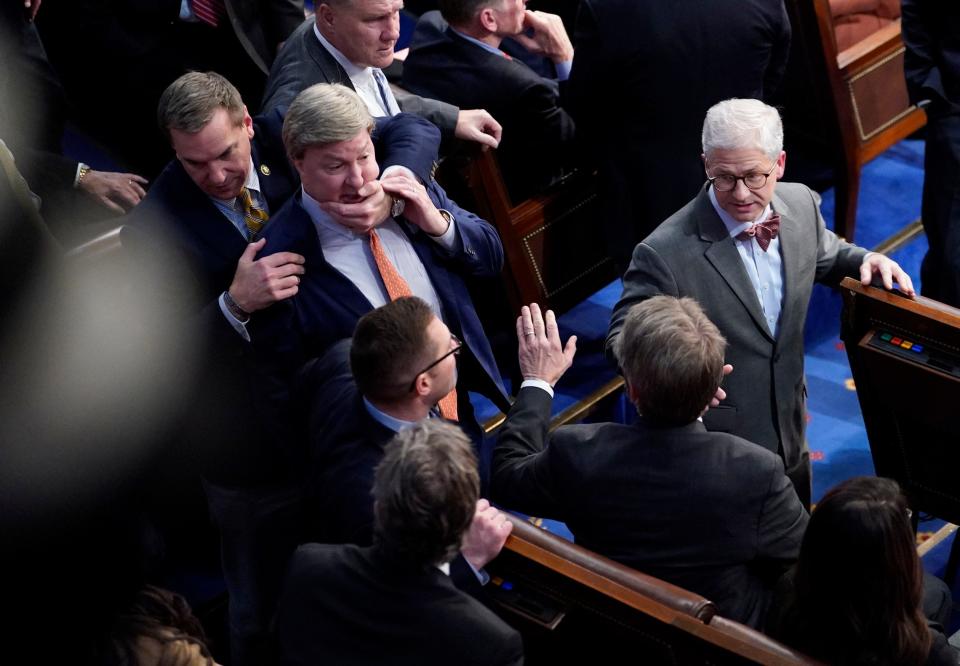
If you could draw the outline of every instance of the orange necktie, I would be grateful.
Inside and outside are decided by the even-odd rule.
[[[372,229],[369,233],[371,252],[387,291],[390,301],[414,295],[405,279],[401,276],[387,255],[376,231]],[[442,416],[446,419],[452,421],[458,421],[456,388],[438,401],[438,407]]]

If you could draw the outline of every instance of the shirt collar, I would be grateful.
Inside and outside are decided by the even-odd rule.
[[[456,29],[451,26],[450,28],[455,34],[469,42],[470,42],[480,47],[489,52],[502,57],[505,55],[502,50],[466,34]]]
[[[372,77],[372,67],[364,67],[356,65],[352,62],[326,39],[319,30],[315,22],[313,28],[315,35],[320,42],[341,66],[344,70],[349,78],[353,79],[354,77],[365,73]]]
[[[385,413],[377,408],[364,397],[363,399],[364,405],[371,417],[385,427],[394,432],[398,432],[405,428],[415,425],[415,422],[402,420]]]
[[[746,222],[741,222],[735,219],[720,206],[716,198],[714,187],[708,184],[708,197],[714,209],[727,229],[730,236],[735,238],[749,227],[756,223],[763,221],[771,212],[771,206],[769,203],[755,220]]]

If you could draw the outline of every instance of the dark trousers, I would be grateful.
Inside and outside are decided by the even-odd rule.
[[[232,488],[204,482],[209,508],[220,534],[222,567],[229,597],[230,666],[267,666],[275,662],[276,652],[270,630],[288,560],[299,543],[303,525],[301,498],[302,494],[299,484],[283,485],[261,488]]]
[[[801,502],[808,512],[810,511],[812,498],[812,471],[809,454],[809,447],[805,437],[798,462],[791,466],[785,468],[786,476],[790,479]],[[780,454],[783,455],[781,450]]]
[[[922,222],[928,239],[929,249],[923,260],[921,268],[921,290],[923,295],[956,307],[960,307],[960,112],[941,114],[931,112],[927,126],[925,161],[925,174],[922,207]]]

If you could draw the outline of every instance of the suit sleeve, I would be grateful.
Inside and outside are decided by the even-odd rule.
[[[547,515],[557,515],[559,506],[558,499],[560,491],[551,467],[552,452],[547,445],[550,411],[552,399],[547,392],[535,387],[526,387],[521,390],[502,427],[494,450],[492,467],[491,494],[493,501],[508,508],[534,514]]]
[[[419,116],[407,113],[401,113],[395,116],[378,118],[374,136],[381,172],[388,167],[396,165],[403,166],[411,170],[424,183],[430,182],[438,156],[440,137],[439,129],[431,122]]]
[[[934,32],[931,25],[931,7],[933,3],[926,0],[902,0],[902,35],[905,45],[904,66],[906,80],[911,102],[915,104],[926,99],[945,101],[945,94],[938,64],[939,52],[937,45],[931,36]]]
[[[816,281],[830,285],[835,285],[845,276],[858,276],[859,268],[867,251],[860,247],[849,243],[841,239],[830,230],[826,228],[820,209],[820,197],[813,190],[808,190],[812,203],[814,213],[816,217],[817,251]]]
[[[757,524],[757,559],[772,564],[786,565],[796,560],[809,518],[808,514],[801,503],[791,482],[785,474],[783,464],[779,457],[775,457],[771,466],[769,486],[762,504]]]
[[[772,50],[770,61],[764,74],[763,87],[763,94],[765,101],[771,101],[779,88],[784,76],[790,52],[791,32],[791,26],[785,4],[780,2],[780,15],[774,29],[774,33],[771,37]]]
[[[428,190],[435,205],[450,212],[456,221],[456,229],[460,242],[455,250],[448,251],[433,242],[434,249],[445,261],[456,264],[456,270],[462,274],[483,278],[498,277],[502,269],[504,258],[502,243],[496,229],[486,221],[462,208],[449,198],[436,181],[431,179],[427,186]]]
[[[450,138],[454,137],[459,111],[459,107],[437,100],[421,97],[412,93],[400,90],[394,90],[396,98],[402,111],[415,114],[424,117],[438,127],[445,138]]]
[[[630,265],[623,279],[623,291],[620,299],[613,311],[606,341],[606,353],[608,360],[618,365],[615,351],[616,341],[622,329],[624,321],[631,307],[653,296],[661,294],[679,296],[679,289],[672,271],[656,250],[645,243],[639,243],[634,250]]]

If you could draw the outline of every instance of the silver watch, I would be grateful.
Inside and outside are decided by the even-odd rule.
[[[405,209],[405,200],[401,198],[392,197],[392,203],[390,213],[392,218],[397,218],[402,215]]]

